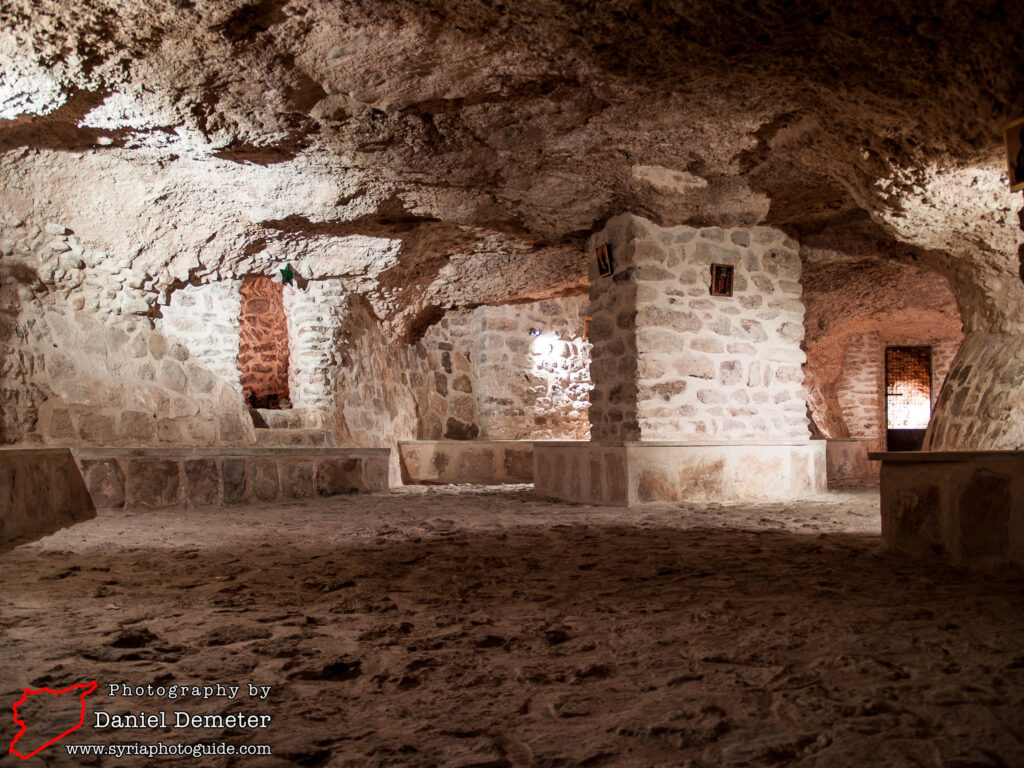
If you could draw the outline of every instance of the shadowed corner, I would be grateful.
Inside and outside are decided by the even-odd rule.
[[[0,554],[21,544],[36,540],[72,525],[96,517],[96,509],[71,450],[67,448],[50,448],[32,449],[0,448]]]

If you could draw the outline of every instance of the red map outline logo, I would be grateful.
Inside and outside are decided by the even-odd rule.
[[[75,684],[63,690],[55,691],[47,687],[36,690],[24,689],[22,698],[13,705],[14,723],[22,728],[11,742],[9,752],[23,759],[28,759],[36,754],[82,726],[85,720],[86,708],[85,697],[93,692],[97,686],[97,681],[92,681],[88,683]],[[81,703],[80,718],[76,725],[50,740],[27,755],[23,755],[15,749],[15,745],[25,733],[28,725],[18,718],[18,708],[27,701],[29,696],[43,693],[60,694],[67,693],[76,689],[82,689],[80,696]]]

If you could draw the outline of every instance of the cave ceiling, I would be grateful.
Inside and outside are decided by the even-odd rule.
[[[152,274],[158,286],[264,271],[290,259],[312,276],[341,276],[370,298],[378,314],[409,326],[438,309],[577,292],[586,284],[585,237],[611,215],[628,210],[665,225],[778,226],[801,240],[805,259],[821,263],[877,258],[919,262],[951,276],[984,274],[983,295],[1005,294],[1017,272],[1017,200],[1007,192],[1001,125],[1024,112],[1024,6],[1018,2],[785,2],[781,0],[669,2],[473,2],[469,0],[258,0],[153,0],[149,2],[4,0],[0,2],[0,146],[7,212],[23,218],[41,210],[111,256]]]

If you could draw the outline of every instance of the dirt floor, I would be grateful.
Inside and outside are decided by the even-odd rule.
[[[877,491],[851,491],[791,504],[614,509],[537,501],[528,488],[446,488],[222,510],[110,513],[0,556],[0,692],[0,753],[17,733],[9,709],[26,687],[60,688],[96,679],[84,726],[24,763],[5,755],[0,762],[19,765],[490,766],[933,766],[947,768],[1024,765],[1024,580],[968,574],[942,566],[908,561],[880,552]],[[64,744],[270,745],[272,757],[69,757]],[[178,712],[271,715],[268,727],[173,727]],[[24,704],[28,738],[56,730],[74,712]],[[166,713],[165,728],[97,728],[101,714]],[[236,699],[170,698],[170,686],[240,685]],[[110,685],[157,686],[153,696],[113,696]],[[250,697],[248,684],[272,687],[264,699]]]

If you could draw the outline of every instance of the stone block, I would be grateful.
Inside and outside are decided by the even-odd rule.
[[[246,460],[239,458],[225,458],[222,462],[223,496],[223,504],[228,505],[234,505],[247,503]]]
[[[445,425],[444,435],[445,439],[458,440],[472,440],[478,437],[479,433],[479,427],[475,424],[468,424],[451,417],[449,417]]]
[[[123,411],[120,418],[120,431],[122,439],[139,442],[148,442],[154,440],[156,433],[156,417],[152,413],[132,411]]]
[[[180,467],[176,460],[146,459],[128,459],[126,478],[126,501],[129,506],[160,508],[173,506],[179,503],[181,487],[180,480]]]
[[[274,458],[247,459],[246,469],[247,491],[249,498],[255,501],[269,502],[277,499],[280,491],[280,485],[277,462]]]
[[[279,465],[282,498],[289,499],[314,497],[315,493],[313,466],[313,461],[298,461],[285,459]]]
[[[363,480],[360,490],[368,492],[383,492],[388,490],[390,486],[389,479],[389,458],[385,456],[371,456],[363,460]]]
[[[516,448],[509,447],[504,450],[504,471],[507,479],[514,482],[528,483],[533,481],[533,452],[532,447]]]
[[[90,497],[96,508],[123,508],[126,498],[125,475],[116,459],[102,459],[100,460],[82,460],[81,465],[83,478]]]
[[[65,440],[75,438],[75,432],[72,422],[70,412],[66,409],[54,409],[51,413],[48,422],[46,436],[52,439]]]
[[[94,413],[86,413],[78,416],[78,435],[81,440],[91,443],[105,443],[112,442],[115,438],[115,426],[113,417],[107,415]]]
[[[194,393],[203,394],[211,392],[216,383],[216,377],[207,368],[191,363],[185,367],[185,374],[187,382],[187,390]]]
[[[472,482],[488,484],[497,482],[495,467],[495,455],[493,450],[488,448],[465,450],[460,452],[457,470],[460,482]]]
[[[715,460],[699,461],[693,463],[683,463],[678,470],[678,486],[681,499],[700,499],[717,500],[725,497],[724,476],[724,458]]]
[[[362,478],[362,458],[327,458],[322,460],[317,464],[315,472],[315,482],[317,494],[321,496],[331,496],[356,492],[360,490]]]
[[[982,468],[975,469],[958,497],[957,514],[959,521],[960,557],[973,561],[995,558],[1000,561],[1006,558],[1009,540],[1009,523],[1012,505],[1011,477]]]
[[[639,469],[637,484],[637,499],[642,502],[676,501],[678,497],[677,490],[664,469],[654,467]]]
[[[240,415],[232,413],[230,414],[222,414],[218,416],[219,438],[222,442],[232,443],[245,442],[247,435],[247,431],[244,426]]]
[[[211,458],[184,461],[184,466],[186,481],[185,499],[193,507],[217,505],[220,501],[219,476],[216,460]]]

